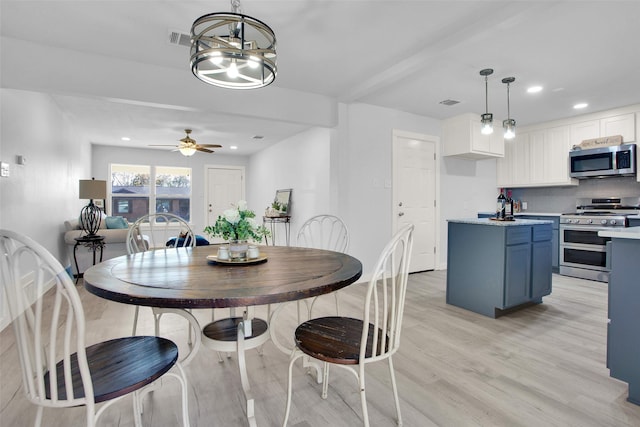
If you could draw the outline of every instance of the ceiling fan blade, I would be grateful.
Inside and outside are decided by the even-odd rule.
[[[207,153],[213,153],[214,151],[208,149],[201,146],[197,146],[194,148],[198,151],[204,152]]]
[[[222,146],[223,145],[215,144],[199,144],[200,147],[218,148],[221,148]]]

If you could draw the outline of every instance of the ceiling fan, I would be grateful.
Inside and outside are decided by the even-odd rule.
[[[196,141],[189,136],[192,131],[191,129],[185,129],[186,136],[180,140],[180,144],[178,145],[157,144],[148,146],[174,146],[177,148],[172,151],[180,151],[183,155],[188,156],[193,155],[196,151],[200,151],[206,153],[213,153],[214,151],[208,148],[220,148],[223,146],[216,144],[197,144]]]

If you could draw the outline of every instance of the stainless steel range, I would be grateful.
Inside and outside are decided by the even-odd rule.
[[[607,249],[608,238],[598,236],[598,231],[607,229],[628,227],[628,215],[635,215],[640,214],[640,197],[610,197],[608,198],[584,198],[576,200],[576,212],[563,214],[560,219],[560,274],[592,280],[608,282],[609,278],[609,253]]]

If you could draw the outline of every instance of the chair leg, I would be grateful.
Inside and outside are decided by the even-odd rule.
[[[190,425],[189,417],[188,398],[188,394],[187,381],[185,373],[183,368],[180,362],[175,365],[180,373],[169,372],[165,375],[171,376],[177,379],[181,385],[182,397],[183,427],[189,427]]]
[[[135,307],[134,314],[133,325],[132,332],[132,336],[134,336],[136,335],[137,327],[139,312],[139,306],[136,305]]]
[[[362,411],[363,421],[364,427],[369,427],[369,423],[367,403],[366,398],[365,385],[365,381],[364,370],[360,370],[359,378],[360,392],[361,401],[362,407]]]
[[[397,423],[398,427],[402,427],[403,424],[401,415],[399,399],[396,380],[395,375],[392,358],[391,355],[388,359],[392,387],[396,408]]]
[[[135,391],[133,394],[133,399],[134,421],[134,425],[137,427],[142,427],[142,408],[141,397],[139,391]]]
[[[321,394],[322,399],[326,399],[328,394],[329,369],[329,365],[327,362],[323,362],[323,370],[322,391],[322,396]]]
[[[246,414],[250,427],[256,427],[255,410],[255,402],[251,390],[248,378],[245,356],[244,341],[245,337],[244,332],[244,327],[243,322],[240,322],[238,326],[237,337],[237,349],[238,365],[240,373],[241,381],[245,397],[246,405]]]
[[[43,409],[45,409],[41,406],[38,406],[37,410],[36,417],[34,424],[35,427],[41,427],[42,421]],[[89,414],[87,414],[87,419],[89,419]]]
[[[288,371],[287,395],[287,399],[284,418],[283,423],[283,427],[286,427],[288,419],[290,412],[291,401],[292,395],[292,371],[295,361],[299,358],[303,356],[303,353],[298,351],[294,349],[291,354],[290,359]]]

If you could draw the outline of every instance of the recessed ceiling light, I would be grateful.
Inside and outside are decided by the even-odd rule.
[[[573,106],[574,109],[583,109],[587,107],[589,105],[586,103],[578,103]]]
[[[527,89],[528,94],[529,93],[537,93],[541,91],[542,91],[543,87],[541,86],[532,86]]]
[[[123,137],[120,139],[123,141],[129,141],[132,139],[129,137],[125,137],[127,136]]]
[[[236,150],[239,148],[236,146],[230,146],[229,148],[232,150]]]

